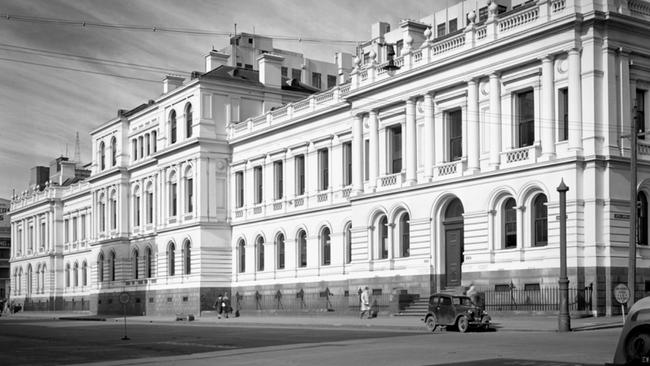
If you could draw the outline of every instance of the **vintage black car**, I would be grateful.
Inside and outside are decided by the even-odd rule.
[[[432,332],[439,326],[445,328],[451,327],[456,329],[460,332],[464,333],[471,327],[489,329],[491,318],[486,312],[472,302],[468,296],[460,295],[436,293],[429,298],[428,312],[423,319],[428,330]]]

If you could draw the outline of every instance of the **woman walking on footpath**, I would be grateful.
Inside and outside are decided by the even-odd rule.
[[[365,287],[361,294],[360,314],[360,318],[363,319],[365,313],[366,314],[367,312],[367,317],[369,320],[370,316],[370,299],[369,290],[368,286],[365,286]]]
[[[229,297],[228,296],[228,292],[225,292],[223,297],[222,300],[222,306],[225,318],[228,318],[230,313],[232,312],[232,310]]]
[[[221,319],[221,315],[223,311],[223,307],[222,304],[223,302],[222,295],[219,295],[215,303],[215,307],[217,312],[217,315],[218,319]]]

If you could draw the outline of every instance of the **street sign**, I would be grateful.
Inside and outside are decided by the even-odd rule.
[[[122,292],[119,296],[119,300],[121,304],[125,304],[129,303],[130,297],[128,293],[129,292]]]
[[[614,296],[619,303],[621,304],[625,304],[629,301],[630,297],[630,292],[628,287],[624,284],[619,284],[615,287],[614,292]]]

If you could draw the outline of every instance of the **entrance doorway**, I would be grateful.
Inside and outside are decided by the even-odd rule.
[[[461,201],[456,198],[450,202],[445,211],[443,222],[443,233],[445,253],[445,287],[455,287],[461,285],[463,254],[464,243],[463,242],[464,235],[463,228],[463,216],[464,210]]]

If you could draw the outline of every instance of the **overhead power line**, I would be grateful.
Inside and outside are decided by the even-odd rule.
[[[128,68],[153,72],[171,74],[190,74],[190,72],[180,70],[149,65],[140,64],[121,61],[86,56],[60,52],[50,50],[26,47],[2,43],[0,43],[0,50],[30,54],[34,54],[49,57],[68,60],[72,60],[89,63],[105,65],[106,66]]]
[[[227,31],[184,28],[178,28],[154,25],[115,24],[78,20],[73,20],[49,18],[0,13],[0,19],[26,22],[48,24],[87,27],[136,31],[144,31],[174,33],[193,35],[210,36],[232,36],[232,32]],[[360,41],[354,40],[346,40],[322,38],[275,35],[267,35],[256,33],[256,35],[280,40],[304,42],[309,43],[344,44],[356,46]]]
[[[40,63],[23,60],[12,59],[0,57],[0,61],[5,61],[26,64],[34,65],[52,68],[66,70],[70,71],[87,73],[121,78],[141,81],[157,83],[162,82],[159,80],[148,79],[116,74],[101,72],[89,70],[80,69],[69,67],[54,65]]]

